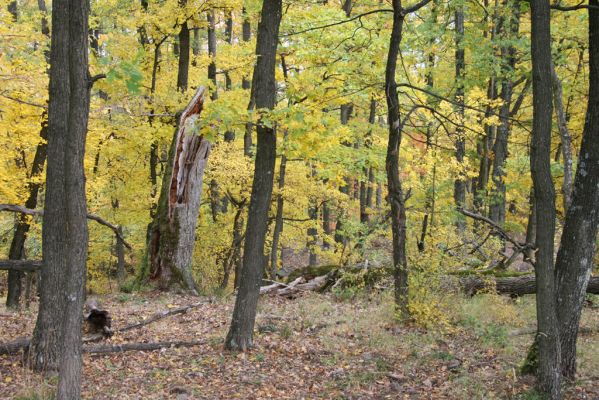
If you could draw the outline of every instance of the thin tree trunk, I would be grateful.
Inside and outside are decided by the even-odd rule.
[[[500,225],[505,224],[506,212],[506,206],[505,165],[508,155],[508,140],[511,129],[510,111],[512,102],[513,88],[513,81],[511,77],[516,65],[516,48],[512,45],[502,46],[501,52],[502,72],[501,92],[500,96],[502,103],[499,114],[500,119],[500,123],[493,148],[493,165],[492,178],[494,186],[492,193],[489,209],[489,218]],[[511,42],[517,39],[519,30],[520,12],[520,7],[519,0],[506,0],[503,5],[509,8],[512,14],[505,19],[503,19],[502,28],[505,38]],[[509,29],[504,28],[507,25]]]
[[[187,90],[188,84],[189,67],[190,53],[190,33],[187,22],[186,20],[181,26],[181,29],[179,35],[179,60],[178,64],[177,87],[179,91],[184,92]],[[186,1],[181,3],[184,7]]]
[[[260,284],[263,275],[265,262],[264,249],[265,237],[267,232],[268,216],[272,194],[274,171],[276,156],[276,133],[273,127],[267,126],[259,121],[257,125],[257,151],[247,227],[240,284],[230,328],[225,341],[225,349],[244,351],[253,346],[253,335]],[[274,109],[276,102],[276,87],[275,70],[279,28],[282,16],[282,0],[264,0],[259,24],[256,48],[257,61],[254,71],[252,84],[255,95],[256,107],[260,109]]]
[[[233,42],[233,20],[231,11],[227,11],[226,21],[225,26],[225,39],[227,43],[231,45]],[[232,81],[230,76],[229,71],[225,71],[225,90],[229,92],[232,88]],[[224,135],[224,140],[227,142],[231,142],[235,140],[235,131],[231,130],[227,130]]]
[[[386,159],[386,167],[388,190],[388,200],[391,210],[391,219],[393,242],[393,258],[395,293],[395,302],[404,317],[409,315],[408,302],[408,270],[406,250],[406,214],[405,199],[402,188],[402,184],[399,174],[399,155],[402,136],[402,128],[400,118],[399,102],[397,90],[397,84],[395,79],[397,64],[403,33],[404,16],[400,0],[393,0],[393,22],[385,74],[385,92],[388,111],[388,120],[389,134]]]
[[[531,33],[533,92],[533,132],[531,150],[531,166],[537,215],[543,218],[537,218],[536,242],[537,246],[535,274],[537,286],[537,320],[538,332],[536,338],[538,345],[538,359],[537,384],[539,391],[552,400],[561,399],[560,358],[560,345],[556,307],[556,296],[554,272],[555,200],[555,191],[552,179],[550,165],[552,113],[551,50],[550,21],[550,4],[544,0],[531,0]]]
[[[218,93],[216,73],[217,72],[215,60],[217,48],[216,32],[215,27],[215,13],[213,9],[207,13],[208,27],[208,50],[211,61],[208,67],[208,79],[212,81],[211,99],[214,101],[218,98]]]
[[[557,305],[562,355],[561,362],[561,373],[568,381],[574,381],[576,373],[576,343],[582,307],[593,264],[599,216],[599,9],[599,0],[589,0],[589,92],[587,112],[571,204],[568,210],[562,236],[561,245],[557,255],[556,265]]]
[[[205,89],[201,86],[180,117],[171,146],[168,163],[164,174],[161,193],[156,216],[150,225],[147,249],[147,260],[152,279],[158,280],[161,289],[168,289],[174,284],[179,284],[194,295],[198,295],[198,289],[192,275],[191,264],[195,240],[195,233],[201,200],[203,175],[211,147],[209,142],[194,132],[198,120],[203,107]]]
[[[15,230],[9,251],[9,259],[14,260],[25,258],[25,244],[30,225],[27,218],[24,215],[19,217],[18,221],[15,225]],[[40,136],[42,140],[38,143],[31,168],[29,179],[35,178],[42,174],[46,160],[47,148],[47,115],[45,112],[42,117]],[[23,278],[25,273],[18,271],[8,271],[8,287],[6,304],[7,308],[17,309],[20,305]],[[29,181],[28,185],[29,193],[25,205],[26,208],[33,209],[37,208],[37,200],[39,191],[42,187],[42,183]],[[41,24],[41,30],[44,35],[49,38],[50,33],[46,16],[47,10],[44,0],[38,0],[38,9],[42,13]],[[17,1],[9,3],[9,10],[13,15],[16,22],[17,14]],[[46,50],[45,55],[46,62],[49,66],[49,54]]]
[[[244,156],[251,157],[252,141],[252,136],[253,126],[251,122],[247,122],[245,127],[244,140]],[[251,39],[251,27],[249,19],[245,7],[242,12],[243,16],[242,33],[242,40],[245,42],[249,42]],[[251,83],[249,79],[244,75],[242,82],[242,88],[247,90],[251,89]],[[251,90],[250,95],[250,100],[248,106],[248,111],[252,111],[254,109],[253,90]]]
[[[457,86],[455,98],[457,104],[458,124],[463,126],[465,113],[464,105],[465,99],[464,81],[465,79],[465,53],[463,41],[464,35],[464,5],[458,4],[455,14],[455,42],[456,46],[455,57],[455,68],[456,72],[455,74]],[[455,205],[457,208],[464,206],[466,198],[466,181],[460,172],[454,183],[454,199]],[[464,160],[465,152],[464,129],[459,125],[456,129],[456,159],[461,169]],[[465,227],[465,223],[461,217],[455,225],[462,231]]]
[[[285,185],[285,180],[287,160],[286,152],[288,136],[288,132],[284,130],[283,147],[283,152],[280,163],[279,171],[278,190],[276,201],[276,207],[275,225],[273,233],[273,238],[270,259],[270,275],[271,279],[276,279],[276,273],[278,266],[278,249],[280,241],[280,237],[283,231],[283,216],[284,200],[282,192]]]
[[[568,128],[568,123],[562,100],[563,94],[562,85],[554,66],[552,66],[552,79],[553,87],[554,107],[556,111],[561,142],[561,152],[564,159],[564,174],[562,187],[564,214],[567,214],[567,211],[572,200],[573,172],[572,145],[572,140]]]

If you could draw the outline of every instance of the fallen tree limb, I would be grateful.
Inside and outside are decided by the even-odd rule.
[[[0,343],[0,355],[13,354],[26,349],[29,347],[30,339],[26,337],[24,338],[20,338],[14,341],[6,343]]]
[[[83,345],[82,352],[90,354],[101,354],[116,353],[130,351],[151,351],[166,348],[191,347],[203,345],[209,342],[205,341],[192,341],[188,342],[182,341],[170,341],[168,342],[142,343],[128,343],[117,345]]]
[[[126,241],[120,232],[119,227],[107,221],[101,217],[94,214],[87,214],[87,219],[95,221],[101,225],[105,226],[112,230],[117,238],[118,237],[129,250],[132,250],[132,246]],[[44,211],[42,210],[30,209],[22,206],[11,204],[0,204],[0,211],[14,212],[29,215],[43,215]]]
[[[534,275],[526,275],[528,276],[499,278],[474,276],[462,278],[460,280],[460,284],[465,292],[471,296],[480,292],[489,291],[493,291],[499,294],[504,294],[514,296],[519,296],[536,293],[536,281]],[[599,277],[591,277],[587,289],[587,293],[594,294],[599,294]]]
[[[148,318],[140,322],[130,324],[122,328],[114,330],[114,333],[120,333],[140,328],[148,325],[170,316],[186,313],[187,311],[205,304],[211,303],[213,299],[209,299],[194,303],[189,305],[167,310],[159,312],[154,314]],[[98,341],[104,338],[104,334],[95,334],[83,338],[83,343],[88,343]]]
[[[0,270],[9,270],[26,272],[30,272],[35,271],[40,269],[42,265],[42,262],[37,260],[0,260]]]
[[[210,299],[191,304],[189,305],[156,313],[143,321],[125,326],[125,327],[116,330],[113,332],[118,333],[125,332],[143,327],[167,317],[184,313],[191,309],[198,307],[198,306],[212,302],[212,300]],[[13,354],[23,350],[27,350],[30,342],[30,338],[20,338],[14,341],[5,343],[0,343],[0,355]],[[93,343],[105,339],[105,334],[101,333],[91,335],[83,337],[83,343]],[[170,342],[173,343],[180,343],[178,342]]]
[[[260,294],[267,294],[281,288],[291,289],[298,285],[299,284],[306,282],[304,278],[303,277],[299,277],[295,279],[295,280],[288,284],[272,281],[274,282],[272,285],[264,286],[260,288]]]

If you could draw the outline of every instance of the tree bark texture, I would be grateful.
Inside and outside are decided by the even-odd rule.
[[[595,242],[599,220],[599,9],[599,1],[591,0],[589,11],[589,89],[588,106],[571,203],[568,209],[561,242],[556,261],[557,306],[559,323],[562,356],[561,363],[561,371],[563,376],[570,381],[574,380],[576,372],[576,342],[582,307],[593,264],[592,260],[595,253]]]
[[[276,131],[259,121],[257,125],[257,148],[254,175],[251,194],[240,284],[230,328],[225,341],[225,349],[244,351],[253,346],[253,335],[259,291],[266,261],[264,250],[265,237],[267,232],[268,215],[272,194],[276,152]],[[272,110],[276,102],[276,91],[275,68],[279,29],[282,16],[282,0],[264,0],[258,30],[256,49],[257,60],[254,71],[252,84],[255,96],[256,108]]]
[[[57,398],[69,400],[80,398],[81,363],[81,314],[84,298],[88,236],[84,170],[83,166],[91,86],[88,77],[88,3],[73,0],[55,0],[52,9],[52,29],[50,59],[50,88],[49,92],[46,191],[42,233],[43,261],[39,310],[30,350],[31,364],[37,370],[59,370]]]
[[[389,133],[386,160],[386,167],[388,190],[388,200],[391,210],[391,219],[393,242],[393,259],[395,294],[395,301],[401,313],[405,316],[409,315],[408,304],[408,270],[406,250],[406,214],[405,199],[402,188],[402,184],[399,174],[399,155],[402,136],[402,128],[400,118],[399,101],[395,76],[397,67],[397,61],[403,33],[404,15],[400,0],[393,0],[393,22],[385,74],[385,92],[388,111],[388,123]]]
[[[200,87],[181,115],[175,133],[169,154],[169,161],[166,167],[156,216],[150,226],[149,242],[147,248],[147,259],[152,279],[157,280],[161,289],[167,289],[177,283],[193,294],[198,295],[198,289],[192,274],[191,265],[196,235],[195,233],[201,200],[204,169],[207,163],[211,146],[209,142],[194,132],[194,127],[198,122],[204,103],[205,87]]]
[[[214,10],[210,10],[207,15],[208,25],[208,50],[211,61],[208,67],[208,79],[212,81],[211,99],[215,101],[218,97],[217,80],[216,76],[217,72],[215,60],[216,58],[216,48],[217,44],[215,24],[215,14]]]
[[[540,392],[552,400],[561,399],[560,346],[556,305],[556,297],[554,271],[555,204],[555,191],[550,168],[552,113],[552,100],[550,14],[550,4],[544,0],[531,0],[531,31],[533,98],[533,129],[531,145],[531,167],[537,215],[543,217],[536,220],[536,244],[538,250],[536,254],[537,314],[539,361],[537,376],[537,385]]]

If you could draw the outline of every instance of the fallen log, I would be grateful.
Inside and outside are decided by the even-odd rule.
[[[504,294],[517,297],[523,295],[536,293],[536,281],[533,275],[517,277],[494,278],[489,276],[485,277],[475,276],[465,277],[460,279],[460,284],[466,294],[471,296],[481,292],[495,292],[499,294]],[[587,293],[594,294],[599,294],[599,277],[591,277],[587,289]]]
[[[212,302],[212,300],[210,299],[191,304],[189,305],[156,313],[143,321],[131,324],[111,332],[111,334],[116,333],[120,333],[140,328],[170,316],[181,314],[199,306],[205,304]],[[27,350],[31,339],[26,337],[24,338],[20,338],[14,341],[5,343],[0,343],[0,355],[13,354],[23,350]],[[105,339],[107,336],[105,332],[103,332],[83,337],[83,343],[93,343]]]
[[[0,260],[0,270],[9,270],[25,272],[30,272],[35,271],[40,269],[42,265],[42,261],[34,260]]]
[[[20,338],[11,342],[5,343],[0,343],[0,355],[11,354],[17,353],[21,350],[29,348],[30,338],[24,337],[25,338]]]
[[[185,313],[190,310],[198,307],[205,304],[211,303],[213,299],[209,299],[194,303],[189,305],[171,309],[162,311],[154,314],[148,318],[136,323],[130,324],[122,328],[117,329],[112,333],[120,333],[140,328],[146,326],[150,324],[158,321],[167,317]],[[97,334],[95,335],[91,335],[83,338],[83,343],[88,343],[97,341],[102,340],[105,336],[102,334]]]
[[[117,353],[129,351],[151,351],[166,348],[191,347],[203,345],[209,342],[205,341],[192,341],[188,342],[182,341],[157,342],[151,343],[128,343],[116,345],[83,345],[82,352],[90,354],[100,354]]]
[[[260,294],[267,294],[272,292],[277,291],[282,288],[289,289],[289,288],[293,288],[299,284],[306,282],[304,278],[303,277],[299,277],[292,282],[288,284],[286,284],[279,282],[274,282],[273,284],[266,286],[261,287],[260,290]]]

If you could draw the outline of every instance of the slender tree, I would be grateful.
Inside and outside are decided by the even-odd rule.
[[[408,270],[406,250],[406,198],[403,192],[399,171],[399,156],[403,126],[400,116],[399,100],[396,79],[397,61],[403,34],[403,25],[407,14],[418,10],[431,0],[423,0],[410,8],[403,8],[401,0],[393,0],[393,22],[388,53],[385,75],[385,93],[388,111],[388,125],[389,133],[386,160],[386,166],[388,190],[388,200],[391,210],[391,220],[393,240],[393,256],[395,295],[395,301],[404,317],[409,314],[408,305]]]
[[[253,346],[253,333],[260,285],[266,262],[264,247],[270,204],[272,195],[274,171],[276,156],[276,132],[272,125],[259,121],[257,125],[257,150],[245,241],[241,279],[230,328],[225,341],[225,349],[244,351]],[[276,102],[276,91],[275,68],[279,29],[282,16],[282,0],[264,0],[258,31],[256,47],[257,60],[252,82],[257,110],[272,110]]]
[[[555,210],[555,191],[550,168],[552,113],[551,45],[550,26],[550,4],[544,0],[531,0],[531,27],[533,106],[533,128],[531,148],[531,168],[537,216],[544,216],[536,219],[536,243],[537,247],[535,272],[537,291],[537,334],[536,339],[538,347],[538,389],[551,400],[561,398],[560,345],[556,307],[556,297],[554,273],[554,244],[556,211]]]

